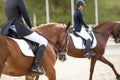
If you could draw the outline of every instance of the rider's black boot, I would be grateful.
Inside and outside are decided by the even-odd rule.
[[[86,46],[85,52],[85,54],[86,52],[85,57],[90,58],[92,55],[91,49],[90,48],[91,44],[91,40],[89,38],[86,42],[85,48]]]
[[[38,74],[45,74],[45,72],[41,71],[40,70],[39,66],[44,52],[46,47],[44,46],[46,45],[41,45],[38,50],[35,56],[31,70],[31,73],[35,74],[33,73]]]

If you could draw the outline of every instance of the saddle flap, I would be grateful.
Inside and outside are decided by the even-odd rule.
[[[85,47],[84,43],[83,38],[79,37],[77,37],[73,34],[70,34],[71,37],[73,41],[73,43],[75,47],[75,48],[80,49],[85,49]],[[94,37],[91,48],[95,48],[97,44],[97,41],[92,31],[93,39]]]
[[[17,39],[9,37],[11,39],[15,41],[18,45],[23,54],[26,56],[34,57],[34,54],[32,50],[26,41],[22,39]]]

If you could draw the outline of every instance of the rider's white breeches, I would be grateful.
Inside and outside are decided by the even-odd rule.
[[[35,32],[32,33],[32,34],[25,36],[24,37],[24,38],[37,43],[40,45],[42,45],[42,44],[46,46],[47,46],[48,41],[47,40],[47,39]]]
[[[92,39],[88,32],[85,30],[86,29],[82,27],[80,32],[75,32],[86,40],[90,39],[92,42]]]

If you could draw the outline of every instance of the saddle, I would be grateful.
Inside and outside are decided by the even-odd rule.
[[[86,40],[82,37],[73,31],[74,32],[70,34],[72,38],[75,48],[80,49],[85,49],[85,46]],[[96,39],[92,31],[89,33],[92,38],[91,45],[92,43],[91,48],[92,48],[96,47],[97,43]],[[79,43],[79,44],[78,45],[78,43]]]
[[[29,44],[29,49],[31,49],[31,50],[35,56],[39,47],[39,44],[32,41],[28,40],[24,38],[19,38],[16,32],[11,29],[8,29],[8,33],[7,33],[6,37],[8,37],[12,39],[17,42],[20,47],[19,43],[20,44],[19,42],[22,40],[23,40],[27,43],[28,46]],[[23,42],[24,41],[22,41],[22,42]],[[26,45],[25,44],[25,46],[26,46]]]

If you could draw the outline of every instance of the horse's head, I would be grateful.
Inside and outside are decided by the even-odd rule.
[[[120,41],[120,23],[117,21],[105,21],[107,22],[103,22],[99,24],[95,29],[94,27],[94,32],[104,35],[105,37],[109,37],[109,35],[112,35],[116,43],[119,43]]]
[[[59,53],[63,53],[66,52],[67,43],[68,39],[68,31],[70,27],[70,23],[69,21],[67,25],[63,24],[65,25],[61,24],[55,27],[58,27],[56,31],[59,33],[57,34],[59,37],[56,43],[57,45],[58,51]]]
[[[114,39],[116,43],[120,43],[120,24],[117,20],[117,22],[114,22],[114,28],[112,28],[112,34]]]
[[[70,22],[69,21],[67,25],[63,24],[56,23],[52,23],[41,25],[33,29],[36,31],[41,34],[46,38],[47,38],[50,43],[51,43],[54,48],[54,49],[56,52],[57,53],[61,55],[63,55],[61,54],[66,52],[67,43],[68,39],[68,30],[70,26]]]
[[[57,43],[57,47],[56,45],[57,49],[56,52],[58,55],[59,60],[64,61],[66,60],[66,58],[65,54],[67,50],[68,37],[69,37],[68,31],[70,27],[70,22],[68,22],[67,25],[62,26],[64,27],[61,26],[62,29],[59,30],[62,30],[58,33],[61,34]]]

